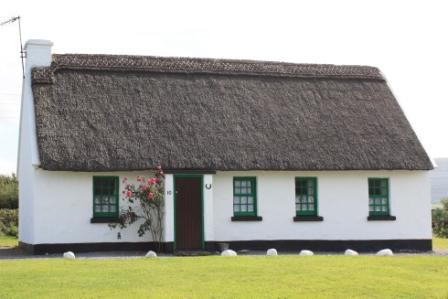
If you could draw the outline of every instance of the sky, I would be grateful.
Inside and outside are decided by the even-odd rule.
[[[369,65],[380,67],[406,115],[431,158],[448,157],[448,92],[446,71],[448,67],[448,5],[441,1],[380,1],[317,0],[309,1],[230,1],[132,1],[51,1],[45,0],[35,1],[1,0],[0,5],[0,22],[16,15],[21,15],[23,41],[30,39],[48,39],[54,43],[53,53],[84,53],[203,57],[283,61],[288,62]],[[16,170],[22,78],[17,23],[0,27],[0,173],[8,174]]]

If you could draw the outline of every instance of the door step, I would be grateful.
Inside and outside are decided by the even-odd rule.
[[[179,251],[175,251],[174,254],[176,256],[207,256],[216,254],[214,252],[198,250],[193,251],[177,250]]]

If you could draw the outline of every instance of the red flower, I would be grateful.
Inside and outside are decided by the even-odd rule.
[[[127,196],[128,198],[132,197],[132,191],[130,190],[127,191]]]
[[[157,183],[158,179],[157,181],[157,178],[150,178],[149,180],[148,178],[148,183],[149,185],[153,185],[153,184]]]

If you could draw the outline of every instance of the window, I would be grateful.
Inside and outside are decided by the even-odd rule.
[[[296,178],[296,198],[295,202],[296,206],[296,216],[317,216],[317,179],[309,177],[302,177],[300,178]]]
[[[368,178],[369,196],[369,216],[389,216],[389,182],[387,178]]]
[[[235,177],[233,186],[234,190],[233,209],[235,216],[256,216],[257,212],[257,208],[256,187],[256,177]]]
[[[118,217],[118,194],[119,182],[118,177],[93,177],[93,211],[94,217],[104,218],[105,217],[114,218]]]

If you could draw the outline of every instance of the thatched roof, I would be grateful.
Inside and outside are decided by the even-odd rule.
[[[35,101],[38,142],[41,167],[48,170],[97,171],[149,169],[160,163],[165,169],[226,170],[355,170],[388,169],[424,170],[433,168],[429,159],[378,69],[372,67],[358,66],[315,65],[246,61],[178,58],[69,54],[53,56],[52,67],[33,69],[33,92]]]

